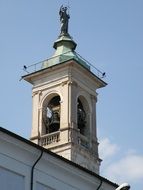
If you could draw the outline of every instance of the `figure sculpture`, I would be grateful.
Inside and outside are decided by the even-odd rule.
[[[70,17],[68,13],[67,12],[67,7],[64,7],[63,4],[60,8],[59,14],[60,16],[61,27],[61,31],[60,35],[69,35],[68,32],[68,22]]]

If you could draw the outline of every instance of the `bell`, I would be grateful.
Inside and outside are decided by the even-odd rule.
[[[52,119],[51,117],[51,122],[49,126],[49,130],[50,134],[52,132],[58,131],[60,127],[60,118],[58,112],[53,112]]]

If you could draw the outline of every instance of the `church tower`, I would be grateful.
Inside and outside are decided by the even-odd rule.
[[[68,25],[69,17],[66,7],[61,7],[59,14],[60,14],[61,30],[60,35],[54,43],[55,53],[51,58],[40,63],[39,69],[22,77],[22,78],[33,85],[32,91],[33,107],[32,131],[30,140],[35,143],[60,155],[92,171],[99,174],[100,160],[98,153],[98,145],[96,127],[96,110],[97,94],[96,90],[106,86],[106,83],[98,76],[91,71],[91,66],[75,52],[76,44],[68,33]]]

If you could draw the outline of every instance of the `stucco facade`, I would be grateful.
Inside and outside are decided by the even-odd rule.
[[[25,139],[2,128],[0,128],[0,183],[1,187],[0,189],[5,190],[18,190],[16,189],[25,190],[31,190],[31,184],[33,190],[78,190],[96,190],[100,186],[100,190],[113,190],[117,188],[117,185],[98,175],[88,170],[49,151]],[[41,157],[33,169],[33,179],[31,182],[31,174],[32,168],[35,163],[41,154]]]
[[[90,70],[86,68],[75,60],[72,59],[67,61],[38,71],[30,74],[23,77],[23,79],[31,83],[33,87],[32,91],[33,107],[33,112],[31,140],[37,144],[42,146],[64,157],[89,169],[99,174],[99,169],[101,161],[98,154],[98,144],[96,128],[96,110],[97,94],[96,89],[103,87],[107,84],[106,83],[93,74]],[[53,133],[46,133],[46,128],[43,122],[44,113],[43,111],[50,100],[56,96],[60,96],[60,125],[59,129]],[[85,134],[81,134],[79,130],[78,125],[77,110],[78,98],[80,98],[85,109],[86,115],[86,129]]]

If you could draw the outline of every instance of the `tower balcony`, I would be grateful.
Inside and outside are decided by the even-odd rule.
[[[60,140],[60,131],[56,131],[58,132],[49,133],[51,134],[46,134],[42,136],[41,135],[40,141],[40,145],[43,147],[45,147],[49,145],[52,145],[59,142]]]
[[[88,149],[90,148],[90,144],[89,140],[86,136],[82,135],[78,129],[68,128],[60,130],[59,130],[55,132],[47,134],[41,136],[39,140],[39,145],[40,145],[45,148],[51,148],[56,145],[58,146],[59,145],[64,144],[63,140],[64,138],[65,142],[72,142],[78,145]],[[61,136],[62,138],[60,138]],[[62,139],[62,141],[60,140]]]

